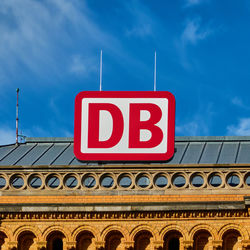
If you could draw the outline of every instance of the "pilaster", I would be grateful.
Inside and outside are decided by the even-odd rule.
[[[222,247],[223,241],[221,240],[213,240],[212,242],[211,240],[212,249],[214,250],[218,250],[222,249]]]
[[[35,244],[37,248],[37,250],[42,250],[46,249],[47,245],[47,241],[36,241]]]
[[[153,241],[152,244],[153,249],[156,250],[163,248],[164,241]]]
[[[16,250],[18,246],[18,242],[16,241],[11,241],[7,242],[7,249],[10,250]]]
[[[128,249],[134,248],[134,241],[124,241],[122,242],[125,250],[130,250]]]
[[[95,244],[96,250],[100,250],[105,248],[105,241],[95,241]]]
[[[66,248],[66,250],[75,250],[76,248],[76,241],[67,241],[65,242]]]

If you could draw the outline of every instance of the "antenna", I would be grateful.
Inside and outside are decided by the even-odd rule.
[[[102,91],[102,51],[101,49],[100,56],[100,91]]]
[[[154,63],[154,91],[156,91],[156,52],[155,50]]]
[[[18,124],[19,120],[18,113],[18,106],[19,92],[19,88],[16,89],[17,95],[16,110],[16,144],[18,144]]]

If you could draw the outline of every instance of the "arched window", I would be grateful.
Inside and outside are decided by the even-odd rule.
[[[34,248],[34,238],[37,236],[33,235],[35,234],[29,231],[27,231],[22,233],[21,233],[18,238],[18,250],[30,250]]]
[[[209,237],[211,237],[211,234],[206,230],[199,230],[199,231],[195,233],[194,238],[194,242],[193,249],[196,250],[208,250],[209,248]]]
[[[6,234],[2,232],[0,232],[0,249],[3,249],[3,247],[5,243],[5,238],[7,238]]]
[[[165,236],[164,237],[164,245],[163,249],[166,250],[178,250],[180,247],[180,240],[179,240],[182,236],[183,235],[179,232],[175,230],[170,230],[172,231],[167,232]]]
[[[153,237],[151,233],[150,232],[145,230],[146,231],[142,231],[136,234],[135,239],[135,248],[133,249],[138,250],[149,250],[150,248],[150,239]]]
[[[94,245],[93,240],[94,236],[91,232],[87,231],[84,231],[80,233],[76,238],[77,243],[76,248],[76,250],[84,250],[93,249]]]
[[[62,232],[57,231],[53,231],[55,232],[50,233],[47,238],[47,250],[63,250],[63,240],[65,237]]]
[[[225,250],[234,250],[238,249],[238,237],[240,237],[241,236],[239,232],[236,230],[227,230],[229,231],[225,232],[222,238],[223,240],[223,244],[222,249]]]
[[[122,240],[123,236],[122,233],[116,230],[109,232],[105,239],[105,250],[118,250],[125,249],[122,246]]]

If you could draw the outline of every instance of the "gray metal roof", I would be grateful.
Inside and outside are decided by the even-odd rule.
[[[220,137],[212,136],[211,137],[206,136],[202,137],[176,137],[175,144],[175,153],[173,158],[165,164],[171,165],[202,164],[250,164],[250,136],[243,136],[239,137],[229,136]],[[33,166],[50,165],[48,166],[65,165],[71,166],[80,165],[98,165],[94,162],[82,162],[76,159],[73,153],[73,138],[27,138],[25,143],[0,146],[0,166]]]

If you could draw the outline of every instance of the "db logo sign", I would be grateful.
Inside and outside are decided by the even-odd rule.
[[[74,151],[75,155],[79,160],[88,161],[165,161],[172,157],[174,153],[174,138],[175,116],[175,100],[173,95],[168,92],[101,92],[81,92],[76,96],[75,105],[75,121],[74,144]]]

